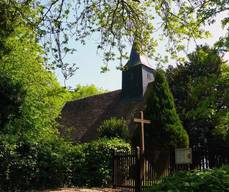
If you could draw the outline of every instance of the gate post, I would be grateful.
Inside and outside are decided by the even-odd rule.
[[[136,169],[135,184],[135,192],[141,192],[141,160],[140,149],[138,146],[136,149],[136,155],[135,153],[136,157]]]
[[[117,172],[117,164],[116,160],[117,162],[116,155],[116,151],[114,148],[113,152],[113,156],[112,160],[113,160],[112,164],[112,168],[113,172],[112,174],[113,188],[116,188],[117,182],[116,184]]]

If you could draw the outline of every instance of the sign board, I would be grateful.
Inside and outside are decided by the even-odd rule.
[[[178,164],[191,164],[192,162],[192,152],[191,148],[179,148],[175,149],[175,163]]]

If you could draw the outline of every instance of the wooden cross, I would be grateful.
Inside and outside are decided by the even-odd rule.
[[[141,155],[145,154],[144,153],[145,148],[144,141],[144,124],[150,124],[151,122],[150,120],[146,120],[144,119],[144,115],[143,111],[140,111],[141,117],[140,115],[140,119],[136,118],[134,118],[134,122],[142,124],[141,125],[141,133],[140,131],[141,136],[140,134],[141,140],[140,147]]]
[[[139,174],[139,182],[137,182],[141,185],[140,186],[142,185],[140,184],[144,178],[145,173],[144,156],[144,152],[145,148],[144,143],[144,124],[150,124],[151,122],[150,120],[146,120],[144,119],[144,115],[143,111],[140,111],[141,117],[140,115],[140,119],[136,118],[134,118],[134,122],[139,123],[141,124],[141,128],[140,137],[141,140],[140,145],[140,165],[139,169],[140,167]],[[140,189],[142,188],[140,187],[139,187]]]

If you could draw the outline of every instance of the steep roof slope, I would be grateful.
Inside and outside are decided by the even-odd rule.
[[[65,105],[62,111],[62,116],[59,122],[61,125],[60,131],[62,135],[70,137],[77,142],[84,142],[92,140],[97,138],[97,129],[100,125],[103,120],[108,119],[112,117],[122,117],[127,120],[130,128],[130,133],[132,136],[133,130],[133,125],[132,120],[136,112],[143,108],[144,104],[144,100],[128,100],[122,99],[121,94],[121,90],[111,92],[107,93],[86,98],[69,102]]]

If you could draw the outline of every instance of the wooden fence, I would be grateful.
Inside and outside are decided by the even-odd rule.
[[[163,170],[158,170],[156,166],[152,162],[149,156],[143,155],[141,158],[139,148],[128,153],[115,151],[113,157],[113,187],[123,188],[127,188],[131,191],[140,192],[156,183],[160,182],[163,177],[168,176],[172,173],[179,170],[191,170],[195,169],[202,170],[212,168],[219,166],[223,164],[228,164],[229,162],[228,156],[213,155],[207,150],[203,148],[196,148],[192,147],[192,164],[183,164],[179,165],[175,164],[175,151],[166,152],[168,158],[167,163],[163,168]]]

